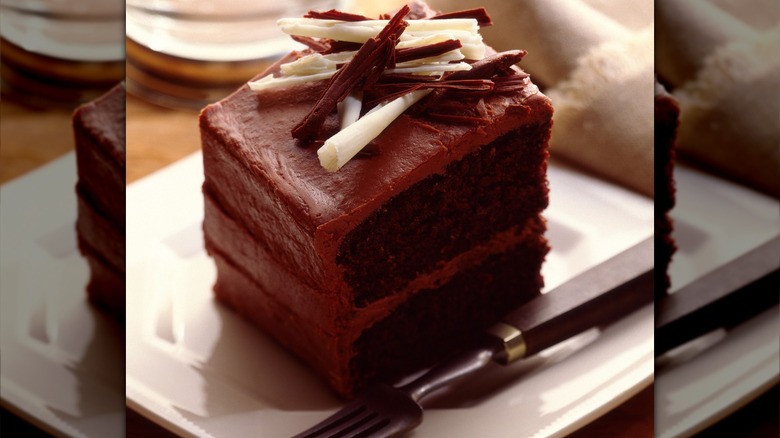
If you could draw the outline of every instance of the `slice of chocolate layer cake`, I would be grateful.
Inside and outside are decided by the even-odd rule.
[[[74,113],[73,124],[75,133],[78,180],[76,190],[78,197],[78,217],[76,225],[80,252],[87,258],[91,268],[91,277],[87,289],[92,302],[120,318],[124,318],[125,300],[125,90],[122,85],[117,85],[103,96],[78,108]]]
[[[551,103],[515,64],[525,52],[494,53],[483,45],[478,30],[490,20],[482,10],[439,16],[420,3],[379,21],[334,11],[281,21],[281,27],[311,49],[294,53],[227,98],[204,109],[200,118],[205,174],[205,242],[217,265],[216,297],[265,330],[327,380],[337,392],[347,397],[370,382],[392,380],[435,362],[514,307],[539,293],[544,283],[539,271],[548,249],[542,212],[548,204],[546,165],[552,113]]]

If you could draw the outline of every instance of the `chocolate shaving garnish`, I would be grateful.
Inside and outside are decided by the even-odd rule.
[[[332,45],[328,40],[318,39],[310,37],[294,35],[291,35],[291,38],[295,41],[305,45],[315,52],[325,52],[331,49]]]
[[[291,38],[296,41],[305,45],[314,51],[323,54],[329,54],[347,51],[357,51],[363,45],[359,43],[344,41],[337,41],[325,38],[317,38],[295,35],[291,35]]]
[[[372,93],[369,95],[364,95],[364,99],[363,106],[365,110],[369,110],[380,103],[390,101],[403,96],[414,91],[424,88],[420,84],[415,84],[398,90],[394,92]]]
[[[394,84],[409,83],[428,82],[440,80],[441,75],[419,75],[408,73],[386,73],[381,76],[377,83],[378,84]]]
[[[346,41],[339,41],[329,40],[330,47],[326,50],[321,53],[326,54],[337,53],[347,51],[355,51],[359,50],[362,45],[361,43],[350,42]]]
[[[408,24],[403,18],[408,14],[409,6],[402,7],[377,36],[376,39],[384,43],[379,46],[378,51],[378,59],[385,59],[383,68],[374,68],[369,71],[363,86],[365,88],[369,87],[376,83],[385,69],[394,68],[396,63],[395,58],[395,48],[401,35]],[[377,67],[382,65],[378,63]]]
[[[381,72],[381,67],[387,66],[393,56],[398,39],[408,24],[403,19],[409,11],[409,6],[404,6],[399,11],[388,23],[376,37],[368,39],[357,52],[352,60],[336,72],[308,115],[292,131],[293,137],[303,140],[313,139],[329,114],[335,110],[338,103],[344,99],[354,88],[361,84],[371,84],[375,82]]]
[[[333,9],[322,12],[310,10],[307,14],[302,17],[306,18],[323,19],[353,22],[359,21],[372,20],[370,18],[362,15],[349,13],[344,12]]]
[[[494,86],[494,81],[487,79],[468,79],[464,80],[456,80],[434,81],[423,80],[416,83],[403,82],[401,83],[379,83],[374,85],[374,89],[401,87],[418,86],[421,88],[436,88],[462,90],[485,91],[491,91]]]
[[[442,79],[442,82],[472,79],[491,79],[495,82],[496,80],[500,81],[501,76],[496,76],[505,74],[511,70],[512,66],[519,62],[528,53],[524,50],[507,50],[509,51],[493,54],[471,64],[471,70],[458,71],[447,75]],[[445,93],[452,93],[446,89],[439,89],[434,91],[422,102],[420,102],[420,106],[427,109],[435,106]],[[512,89],[513,84],[508,83],[503,85],[502,92],[506,92]],[[522,78],[527,77],[525,73],[521,73]]]
[[[493,24],[491,18],[484,7],[458,11],[446,13],[438,14],[430,19],[444,19],[467,18],[473,18],[477,20],[479,26],[484,27],[490,26]]]
[[[523,50],[511,50],[494,54],[471,64],[472,69],[465,71],[460,71],[451,73],[445,76],[442,81],[464,80],[471,79],[483,79],[490,78],[497,79],[499,74],[504,74],[510,70],[512,66],[518,62],[525,56],[527,52]],[[433,106],[449,91],[445,89],[437,89],[432,92],[421,105],[426,108]],[[508,86],[505,90],[509,89]]]
[[[458,40],[447,40],[423,46],[397,49],[395,52],[395,59],[396,63],[405,62],[430,57],[441,55],[450,51],[458,49],[462,47],[462,43]]]
[[[485,48],[477,27],[492,25],[492,20],[483,7],[438,15],[423,2],[416,1],[404,6],[391,16],[383,14],[386,24],[376,36],[366,39],[366,29],[376,30],[379,25],[365,16],[332,9],[324,12],[310,11],[302,19],[288,18],[279,20],[280,27],[297,41],[307,46],[309,50],[293,53],[292,62],[282,65],[282,76],[269,75],[248,83],[250,89],[257,91],[328,79],[327,84],[310,111],[292,130],[292,136],[318,148],[317,153],[321,166],[328,172],[335,172],[356,156],[365,155],[364,148],[406,111],[413,115],[425,114],[433,120],[461,124],[483,124],[491,117],[482,97],[493,94],[521,91],[528,86],[528,75],[512,66],[522,60],[526,52],[518,50],[503,52],[485,57]],[[400,37],[409,25],[412,33],[408,47],[397,48]],[[336,124],[325,123],[338,108],[340,130],[331,133]],[[457,23],[434,23],[418,21],[426,19],[462,20]],[[331,29],[333,21],[358,23],[356,25],[341,23]],[[460,39],[450,37],[449,27]],[[331,135],[324,141],[319,140],[321,135]],[[450,99],[441,100],[445,93]]]
[[[490,93],[494,87],[493,81],[486,79],[471,79],[469,80],[439,81],[431,81],[425,80],[416,82],[388,83],[376,84],[372,90],[378,92],[378,94],[365,101],[364,105],[371,107],[384,101],[388,101],[402,96],[408,93],[422,89],[439,89],[454,90],[462,92]],[[391,90],[395,88],[397,91],[381,93],[384,90]]]
[[[530,75],[524,73],[519,73],[509,76],[498,76],[493,79],[495,85],[494,92],[499,93],[507,93],[519,91],[527,86],[527,82],[526,80]]]
[[[488,56],[481,60],[475,62],[471,64],[472,69],[465,71],[459,71],[451,74],[446,78],[453,80],[486,78],[490,78],[499,73],[505,72],[511,68],[511,66],[521,61],[527,52],[523,50],[511,50],[509,51],[501,52]]]

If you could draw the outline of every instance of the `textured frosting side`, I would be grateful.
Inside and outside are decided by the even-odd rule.
[[[74,129],[87,131],[102,150],[124,174],[126,162],[126,148],[125,133],[126,129],[125,90],[124,85],[118,84],[102,96],[79,107],[74,113]]]

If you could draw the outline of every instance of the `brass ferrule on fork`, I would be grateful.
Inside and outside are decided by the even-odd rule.
[[[523,357],[526,353],[527,348],[526,343],[521,330],[515,327],[505,323],[499,322],[489,328],[487,332],[501,340],[503,344],[503,350],[498,351],[494,357],[495,362],[505,365]]]

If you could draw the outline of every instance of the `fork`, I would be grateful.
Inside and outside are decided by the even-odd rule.
[[[461,381],[493,361],[505,365],[524,357],[528,357],[590,328],[608,324],[653,301],[653,279],[654,245],[653,236],[645,240],[550,291],[515,309],[501,321],[488,329],[481,341],[451,361],[445,361],[410,383],[396,387],[383,384],[372,387],[326,420],[299,434],[294,438],[347,438],[390,437],[417,427],[423,420],[422,399],[441,387]]]
[[[476,347],[456,359],[434,369],[404,386],[394,387],[384,384],[375,385],[323,422],[296,436],[295,438],[388,437],[414,428],[422,422],[423,410],[419,403],[423,398],[442,386],[453,383],[479,369],[491,361],[495,353],[493,349]]]

